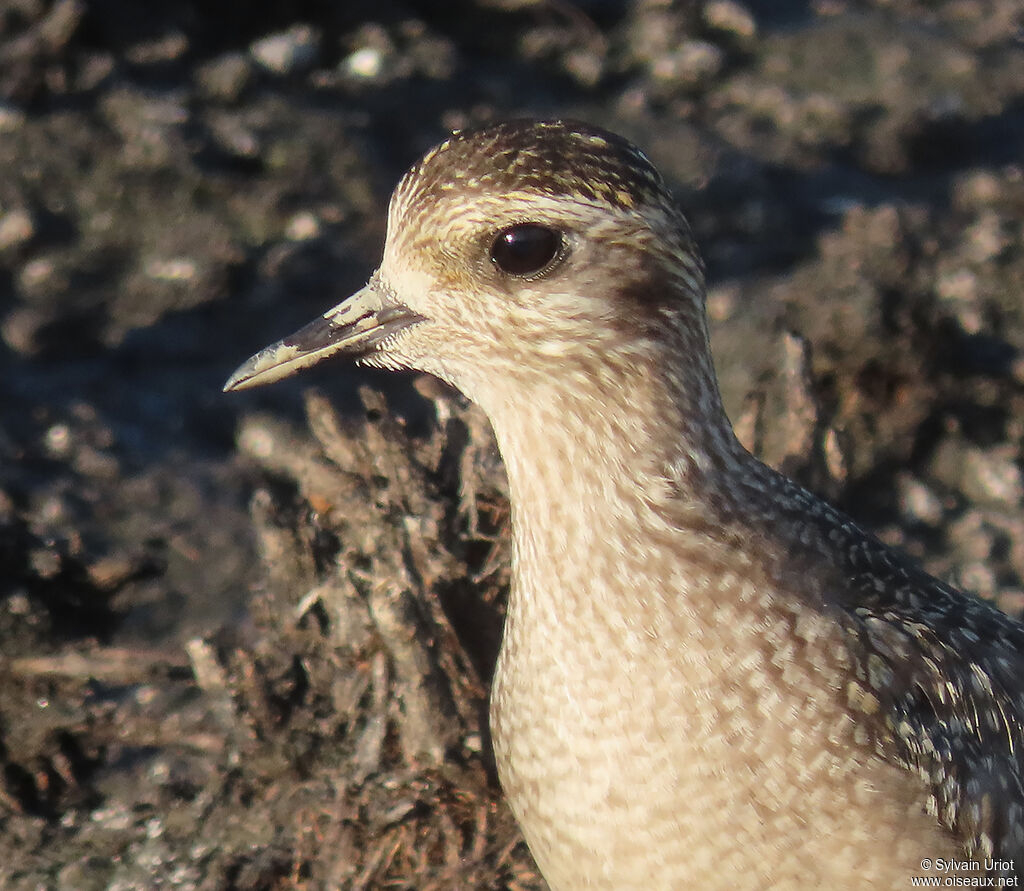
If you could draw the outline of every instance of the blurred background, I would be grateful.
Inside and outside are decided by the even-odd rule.
[[[503,481],[483,421],[456,397],[425,381],[328,364],[297,380],[226,397],[220,387],[238,363],[358,289],[379,260],[389,193],[404,169],[452,129],[510,116],[581,118],[627,135],[642,147],[671,182],[705,255],[715,355],[728,408],[744,443],[921,560],[929,570],[1019,613],[1024,602],[1024,14],[1018,0],[784,0],[502,0],[252,3],[3,0],[0,4],[0,676],[0,883],[9,888],[542,888],[490,774],[483,708],[507,575]],[[372,594],[390,546],[409,554],[388,613]]]

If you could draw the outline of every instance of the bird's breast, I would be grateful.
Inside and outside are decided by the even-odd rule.
[[[519,565],[492,693],[492,730],[499,777],[535,858],[553,890],[671,888],[904,887],[921,857],[951,855],[956,849],[924,812],[924,790],[918,780],[855,744],[855,722],[836,694],[844,667],[796,658],[797,647],[777,648],[774,637],[788,632],[751,619],[709,579],[684,579],[679,572],[654,577],[635,566],[629,590],[607,590],[606,579],[622,578],[593,559],[579,563],[597,571],[591,588],[572,589],[561,572],[539,574]],[[701,611],[684,601],[693,596],[719,606]]]

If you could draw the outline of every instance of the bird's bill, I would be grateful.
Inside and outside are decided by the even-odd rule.
[[[263,349],[244,363],[233,373],[224,386],[224,391],[238,390],[274,382],[337,354],[357,359],[378,349],[387,337],[424,319],[391,298],[374,277],[365,287],[293,334]]]

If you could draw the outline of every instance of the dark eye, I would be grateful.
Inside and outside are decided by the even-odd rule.
[[[560,253],[563,241],[560,233],[556,230],[537,224],[525,223],[509,227],[498,234],[491,247],[491,259],[500,270],[509,275],[520,277],[527,277],[542,272]]]

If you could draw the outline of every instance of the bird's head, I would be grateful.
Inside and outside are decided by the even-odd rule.
[[[429,153],[404,176],[392,196],[383,260],[365,287],[299,331],[260,352],[237,370],[224,389],[239,389],[276,380],[333,355],[345,355],[374,366],[414,369],[434,374],[482,402],[494,383],[568,372],[599,375],[617,365],[656,362],[665,345],[702,352],[706,348],[702,269],[685,221],[652,163],[627,140],[596,128],[572,122],[513,121],[457,133]]]

